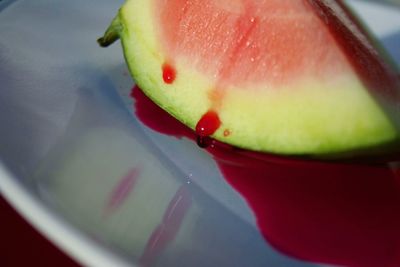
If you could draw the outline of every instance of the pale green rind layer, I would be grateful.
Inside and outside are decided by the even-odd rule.
[[[204,96],[210,87],[212,89],[213,83],[205,78],[201,79],[197,73],[188,69],[181,71],[177,66],[178,74],[173,85],[167,84],[162,80],[162,65],[167,60],[161,52],[162,50],[156,38],[154,26],[150,18],[153,17],[151,5],[151,1],[141,0],[137,1],[127,1],[120,11],[119,16],[122,26],[122,30],[120,36],[124,50],[125,58],[132,75],[137,83],[145,93],[156,103],[175,117],[190,127],[194,128],[201,115],[206,112],[211,102]]]
[[[247,149],[287,154],[319,154],[334,153],[371,147],[390,142],[399,137],[393,125],[367,91],[354,73],[334,78],[328,83],[322,83],[312,77],[308,77],[291,88],[257,88],[244,89],[227,88],[221,106],[218,110],[222,124],[213,137],[224,142]],[[209,91],[214,88],[214,81],[191,68],[187,61],[173,58],[177,74],[176,79],[172,85],[163,83],[161,66],[167,60],[163,54],[154,22],[152,2],[147,0],[130,0],[121,8],[118,19],[121,25],[120,34],[127,63],[134,78],[143,91],[156,103],[183,123],[194,129],[199,119],[210,108]],[[225,128],[232,133],[228,136],[224,136]]]

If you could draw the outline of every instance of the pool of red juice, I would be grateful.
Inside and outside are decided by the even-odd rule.
[[[400,174],[396,167],[385,163],[370,163],[328,162],[277,156],[246,151],[208,139],[206,149],[214,159],[227,182],[244,198],[255,214],[258,228],[266,241],[284,254],[314,263],[323,263],[343,266],[360,267],[400,267]],[[179,138],[184,137],[196,141],[196,134],[157,106],[143,94],[139,88],[134,88],[132,92],[137,117],[147,126],[158,132]]]

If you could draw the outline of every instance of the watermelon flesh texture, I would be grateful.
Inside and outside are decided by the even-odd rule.
[[[186,60],[186,64],[190,65],[201,72],[211,77],[215,77],[216,86],[215,90],[228,90],[229,86],[233,85],[243,90],[250,90],[258,85],[269,90],[276,90],[283,86],[295,86],[302,79],[309,76],[327,80],[350,71],[351,67],[343,54],[334,42],[333,37],[327,33],[316,16],[310,16],[310,9],[301,1],[290,1],[275,0],[254,2],[254,1],[226,1],[188,1],[184,0],[166,1],[158,0],[160,8],[157,8],[160,28],[159,33],[165,49],[165,54],[172,58]],[[170,7],[171,2],[177,6]]]
[[[247,0],[129,0],[125,4],[103,38],[103,43],[111,42],[117,35],[121,38],[126,60],[136,82],[152,100],[176,118],[200,134],[209,135],[218,140],[246,149],[284,154],[306,154],[317,155],[367,149],[397,143],[399,138],[398,124],[400,96],[400,83],[394,68],[385,62],[368,38],[343,4],[339,4],[334,1],[278,0],[251,1]],[[363,54],[352,53],[351,47],[357,47],[356,51],[368,51]],[[347,33],[344,39],[341,33]]]

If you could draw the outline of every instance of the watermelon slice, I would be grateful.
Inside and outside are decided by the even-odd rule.
[[[367,150],[398,145],[400,129],[400,80],[394,67],[342,1],[304,0],[128,0],[120,10],[103,37],[98,41],[104,47],[121,38],[126,60],[132,75],[145,94],[166,111],[197,132],[200,137],[210,136],[220,141],[251,150],[284,154],[300,154],[317,155]]]

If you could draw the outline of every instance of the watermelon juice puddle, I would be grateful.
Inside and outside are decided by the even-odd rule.
[[[210,144],[206,149],[215,159],[225,179],[244,197],[256,216],[258,227],[265,239],[280,251],[288,255],[312,262],[357,267],[400,266],[400,177],[386,164],[372,164],[368,165],[343,163],[333,163],[302,160],[241,150],[210,139]],[[196,134],[153,103],[139,88],[134,88],[131,95],[135,99],[136,115],[145,125],[158,132],[179,138],[184,137],[195,140]]]

